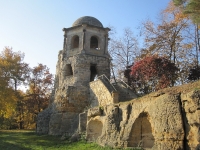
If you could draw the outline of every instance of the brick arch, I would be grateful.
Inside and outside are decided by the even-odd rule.
[[[87,128],[87,140],[89,141],[93,141],[97,140],[98,137],[101,136],[102,132],[103,125],[101,121],[99,120],[92,120],[88,123]]]
[[[144,148],[152,148],[154,144],[155,139],[152,133],[152,129],[151,124],[149,120],[149,114],[145,112],[142,112],[135,121],[132,126],[132,128],[129,137],[128,143],[128,147],[136,147],[140,146]]]

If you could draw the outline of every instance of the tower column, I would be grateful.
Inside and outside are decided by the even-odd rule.
[[[108,53],[107,52],[108,39],[108,34],[107,34],[103,37],[105,37],[104,50],[104,54]]]
[[[64,35],[63,48],[63,50],[66,50],[66,46],[67,36],[65,31]]]
[[[83,39],[82,42],[83,40],[82,46],[83,44],[83,48],[85,51],[85,35],[86,29],[83,29]]]

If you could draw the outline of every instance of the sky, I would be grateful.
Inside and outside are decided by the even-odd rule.
[[[119,36],[123,31],[123,29],[129,27],[134,33],[142,22],[148,19],[156,21],[161,10],[167,7],[170,0],[0,0],[0,52],[2,52],[5,47],[12,47],[13,51],[17,52],[18,51],[25,53],[24,62],[28,63],[32,67],[36,66],[41,63],[49,67],[51,73],[55,74],[56,70],[56,65],[58,57],[58,53],[63,47],[63,28],[70,28],[77,19],[83,16],[91,16],[97,18],[103,25],[105,27],[114,26]]]

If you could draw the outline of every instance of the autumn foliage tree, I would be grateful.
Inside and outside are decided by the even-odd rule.
[[[23,61],[24,57],[24,54],[20,52],[15,52],[11,49],[13,48],[5,47],[5,49],[1,52],[0,57],[0,107],[1,107],[0,111],[0,115],[1,119],[5,122],[6,121],[8,126],[11,126],[12,122],[17,118],[13,115],[17,113],[18,108],[18,105],[21,100],[21,94],[22,92],[17,88],[22,85],[23,85],[29,76],[29,68],[28,64]]]
[[[35,116],[41,111],[46,108],[48,104],[51,91],[53,87],[53,75],[49,72],[49,68],[42,64],[40,64],[32,69],[30,68],[28,64],[23,61],[24,57],[24,53],[18,52],[13,52],[12,48],[6,47],[0,54],[0,128],[6,129],[17,128],[21,129],[26,128],[33,128],[35,123]],[[29,85],[26,93],[19,89],[25,86]]]
[[[197,66],[199,57],[198,51],[199,47],[199,33],[198,29],[191,21],[186,14],[184,14],[178,6],[177,8],[171,0],[168,5],[161,13],[160,18],[157,23],[147,20],[143,25],[142,31],[144,38],[144,43],[145,47],[141,53],[141,57],[145,57],[148,55],[152,55],[157,54],[160,56],[165,56],[179,68],[178,77],[176,83],[178,85],[186,83],[189,73],[191,67]]]
[[[1,115],[3,112],[4,116],[8,110],[11,108],[15,108],[10,106],[13,104],[17,103],[17,101],[19,93],[18,86],[22,85],[25,82],[29,75],[29,69],[28,64],[23,62],[24,56],[24,54],[20,52],[14,52],[13,53],[12,48],[6,47],[2,52],[0,55],[0,84],[0,103],[3,103],[1,109]],[[8,105],[10,107],[5,107]],[[9,115],[6,115],[7,116],[9,117]]]
[[[173,0],[173,1],[176,6],[180,6],[181,7],[183,12],[188,15],[190,16],[193,21],[194,22],[196,23],[200,23],[200,1],[198,0]]]
[[[1,79],[5,80],[8,84],[8,86],[12,87],[15,91],[17,91],[17,87],[24,83],[27,79],[29,76],[29,67],[27,63],[23,62],[24,56],[24,54],[20,52],[14,52],[13,53],[12,48],[6,47],[2,52],[0,56],[1,58],[1,72],[3,73],[1,77]]]
[[[130,76],[132,81],[131,84],[133,88],[137,93],[141,94],[145,94],[156,91],[160,89],[173,86],[175,81],[177,77],[177,73],[178,69],[175,65],[175,64],[170,62],[166,57],[159,57],[158,55],[154,55],[152,56],[148,56],[143,59],[136,62],[134,64],[131,68]]]
[[[34,67],[31,72],[31,76],[29,82],[29,87],[26,93],[26,106],[28,109],[26,110],[29,115],[30,118],[30,115],[33,119],[32,120],[27,118],[28,121],[29,119],[29,122],[35,122],[35,119],[39,112],[40,112],[46,108],[48,106],[51,94],[51,92],[53,88],[54,79],[52,74],[49,72],[49,68],[45,65],[41,64],[38,64],[38,66]]]

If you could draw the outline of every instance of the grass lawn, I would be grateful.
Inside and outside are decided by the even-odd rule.
[[[18,130],[0,130],[0,150],[111,150],[111,148],[107,147],[103,148],[94,143],[87,143],[83,141],[76,142],[74,143],[70,143],[69,141],[65,140],[64,141],[60,140],[60,137],[53,136],[47,135],[42,135],[40,136],[36,135],[34,131]]]

